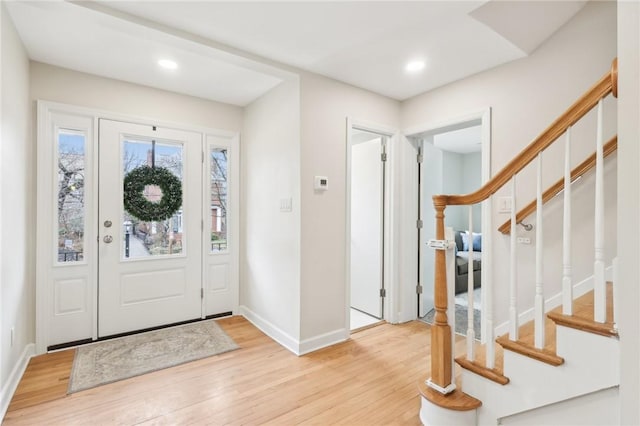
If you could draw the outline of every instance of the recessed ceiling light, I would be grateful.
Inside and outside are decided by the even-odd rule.
[[[173,70],[177,69],[178,65],[175,61],[168,59],[162,59],[158,61],[158,65],[163,68],[171,70]]]
[[[405,70],[408,72],[415,73],[420,71],[424,69],[425,67],[425,61],[421,60],[413,60],[415,61],[411,61],[405,66]]]

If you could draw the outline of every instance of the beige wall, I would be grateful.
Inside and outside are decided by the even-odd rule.
[[[300,188],[302,204],[301,245],[301,336],[303,340],[334,333],[337,337],[345,329],[346,285],[346,142],[346,117],[396,128],[399,123],[399,102],[326,78],[311,74],[303,74],[301,80],[301,171]],[[314,192],[313,184],[315,175],[328,176],[329,190],[318,193]]]
[[[1,80],[2,100],[1,129],[1,194],[2,216],[0,222],[1,247],[0,304],[0,387],[2,391],[2,404],[6,403],[8,379],[18,365],[24,350],[35,340],[34,289],[34,253],[35,222],[34,218],[35,192],[34,143],[31,136],[31,119],[29,105],[29,59],[4,6],[2,3],[1,54],[2,76]],[[10,328],[15,328],[14,342],[11,346]]]
[[[621,425],[640,425],[640,364],[640,308],[640,288],[638,284],[638,269],[640,230],[639,222],[640,210],[640,134],[640,4],[636,2],[618,1],[618,8],[619,107],[618,124],[619,139],[618,180],[618,210],[619,214],[618,241],[618,254],[620,265],[618,288],[620,296],[615,307],[619,310],[619,322],[621,365],[620,391],[621,413]]]
[[[31,62],[31,99],[52,101],[157,120],[170,123],[183,124],[239,132],[242,126],[242,108],[226,104],[115,80],[70,70],[38,62]],[[32,104],[33,109],[35,117],[35,104]]]
[[[281,84],[245,108],[245,113],[241,144],[242,184],[240,281],[241,285],[240,303],[248,316],[258,325],[291,350],[297,353],[300,334],[300,133],[300,101],[299,82],[295,79]],[[280,199],[292,198],[292,212],[280,212]]]
[[[491,107],[492,115],[491,174],[498,171],[602,76],[607,72],[616,53],[616,4],[612,2],[590,2],[566,25],[559,30],[528,57],[495,68],[416,97],[402,103],[402,126],[404,130],[447,121]],[[587,217],[593,215],[593,188],[586,180],[575,187],[573,218],[575,224],[574,235],[580,237],[573,243],[574,283],[592,275],[593,251],[593,221]],[[561,242],[558,238],[562,217],[560,202],[546,206],[545,221],[545,295],[549,297],[559,292],[560,275]],[[616,192],[615,160],[609,162],[606,172],[606,247],[607,265],[615,254],[616,234],[615,212]],[[519,246],[520,312],[532,306],[534,286],[532,282],[535,250],[535,241],[529,246]],[[595,149],[595,120],[593,112],[585,120],[574,128],[572,162],[576,165]],[[506,303],[508,296],[508,267],[504,262],[496,261],[494,269],[494,297],[496,325],[507,319]],[[561,177],[563,156],[561,143],[544,154],[543,183],[545,187]],[[518,176],[518,207],[522,207],[535,197],[535,169],[531,167]],[[610,97],[605,103],[605,138],[611,137],[616,132],[616,102]],[[493,239],[493,260],[508,259],[508,239],[494,230]],[[508,215],[495,213],[493,217],[494,229],[508,219]],[[507,188],[496,195],[509,195]],[[533,231],[525,236],[534,238]]]

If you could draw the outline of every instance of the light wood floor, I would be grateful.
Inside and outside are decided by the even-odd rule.
[[[145,424],[272,424],[283,425],[306,424],[385,424],[419,425],[419,400],[417,382],[428,374],[430,343],[429,326],[419,321],[398,325],[384,324],[353,334],[351,340],[301,357],[295,356],[263,334],[241,316],[221,319],[220,324],[242,349],[69,395],[65,395],[73,355],[72,351],[48,354],[32,359],[4,419],[4,425],[33,424],[117,424],[122,425]]]

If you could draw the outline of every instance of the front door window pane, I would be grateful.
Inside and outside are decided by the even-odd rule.
[[[122,255],[124,259],[148,258],[154,256],[179,255],[183,254],[184,229],[182,225],[183,209],[181,208],[171,217],[162,221],[142,221],[123,210],[123,216],[122,231],[124,236],[123,240]],[[167,169],[182,181],[183,171],[183,149],[182,144],[160,141],[125,140],[123,148],[123,176],[139,166],[162,167]],[[163,196],[162,191],[158,186],[148,185],[144,188],[143,197],[152,202],[158,202]]]
[[[210,199],[211,243],[211,252],[219,252],[227,249],[227,215],[228,193],[227,170],[228,172],[228,154],[227,149],[221,148],[212,148],[210,152],[210,183],[211,195]]]
[[[85,136],[82,132],[64,129],[60,129],[57,134],[58,170],[57,168],[58,186],[57,209],[58,228],[57,239],[57,262],[77,262],[83,260],[85,227],[85,218],[84,191],[86,163],[85,158]]]

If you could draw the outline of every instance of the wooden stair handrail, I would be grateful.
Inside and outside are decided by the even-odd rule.
[[[594,152],[591,156],[584,161],[571,171],[571,180],[572,184],[578,178],[582,176],[595,167],[596,163],[596,153]],[[564,178],[561,178],[545,191],[542,198],[542,203],[545,204],[564,189]],[[516,223],[519,224],[527,217],[536,211],[536,200],[533,200],[523,208],[516,214]],[[604,159],[617,150],[617,135],[609,140],[603,147]],[[510,231],[511,220],[509,219],[501,225],[498,229],[501,233],[508,235]]]
[[[568,127],[572,126],[592,109],[600,100],[613,92],[614,86],[617,93],[617,59],[613,60],[611,70],[608,72],[532,142],[491,179],[475,192],[464,195],[433,195],[434,205],[472,205],[486,200],[503,186],[515,175],[525,167],[564,133]]]

